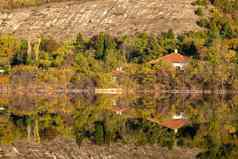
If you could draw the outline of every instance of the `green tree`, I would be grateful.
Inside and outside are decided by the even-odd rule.
[[[10,65],[12,62],[14,55],[20,50],[20,46],[21,46],[19,41],[14,37],[9,35],[1,35],[0,38],[0,55],[1,59],[0,61],[0,65],[7,65],[11,66]]]
[[[103,144],[105,140],[104,139],[104,126],[102,122],[96,122],[95,125],[95,140],[96,144]]]

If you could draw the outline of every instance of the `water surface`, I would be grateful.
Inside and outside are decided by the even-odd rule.
[[[116,96],[75,94],[39,95],[27,95],[22,94],[8,95],[2,94],[0,100],[0,145],[7,145],[20,141],[24,141],[37,144],[50,142],[56,138],[69,138],[75,140],[79,146],[85,142],[97,145],[109,145],[117,143],[125,145],[129,144],[144,145],[157,145],[171,149],[181,148],[198,149],[201,153],[197,154],[197,158],[230,158],[235,157],[238,153],[237,145],[238,141],[237,135],[238,124],[237,119],[238,111],[237,96],[228,96],[188,95],[190,94],[183,95],[165,94],[160,96],[142,95],[127,96],[125,95]],[[180,125],[173,121],[183,120],[187,123]],[[165,124],[170,121],[175,128]]]

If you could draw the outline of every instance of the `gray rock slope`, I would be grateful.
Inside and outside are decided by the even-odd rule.
[[[194,6],[190,4],[194,1],[192,0],[92,0],[88,1],[79,1],[56,3],[51,3],[37,7],[23,8],[10,11],[0,11],[0,33],[12,33],[20,37],[29,38],[34,38],[40,35],[48,35],[57,39],[68,38],[73,36],[79,32],[83,33],[89,36],[91,36],[100,32],[106,32],[113,35],[132,34],[139,32],[158,33],[172,29],[177,33],[199,29],[196,25],[197,16],[194,13]]]

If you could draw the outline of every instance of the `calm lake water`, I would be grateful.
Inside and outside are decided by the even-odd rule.
[[[6,95],[2,94],[0,98],[0,144],[10,144],[20,140],[38,143],[50,141],[57,137],[73,138],[79,144],[85,141],[100,145],[120,142],[126,144],[136,144],[140,145],[149,144],[157,144],[172,149],[175,147],[198,148],[202,150],[197,158],[234,158],[238,153],[238,124],[237,120],[238,114],[238,96],[189,95],[190,94],[183,95],[165,94],[160,96],[144,95],[107,96],[100,95],[96,96],[90,95],[80,95],[76,94],[68,95],[61,94],[55,95],[39,95],[25,96],[24,94]]]

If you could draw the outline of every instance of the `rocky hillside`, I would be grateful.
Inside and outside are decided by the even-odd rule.
[[[88,0],[83,1],[76,1],[56,3],[51,3],[35,7],[17,9],[9,11],[4,10],[0,11],[0,33],[13,33],[19,37],[30,38],[34,38],[40,35],[48,35],[59,39],[73,37],[76,33],[81,32],[90,36],[98,33],[99,32],[106,32],[114,35],[123,34],[133,34],[136,32],[151,32],[156,33],[172,29],[176,32],[183,32],[198,29],[196,23],[197,17],[194,13],[195,7],[191,4],[194,0],[116,0]]]
[[[100,146],[89,144],[84,144],[80,147],[72,140],[56,139],[49,143],[37,144],[21,143],[23,142],[16,143],[10,146],[0,146],[0,158],[9,159],[120,159],[118,158],[125,159],[195,159],[196,154],[198,154],[199,150],[185,149],[177,148],[173,150],[169,150],[166,148],[162,148],[158,146],[147,145],[145,146],[136,146],[130,145],[114,144],[110,146]]]

